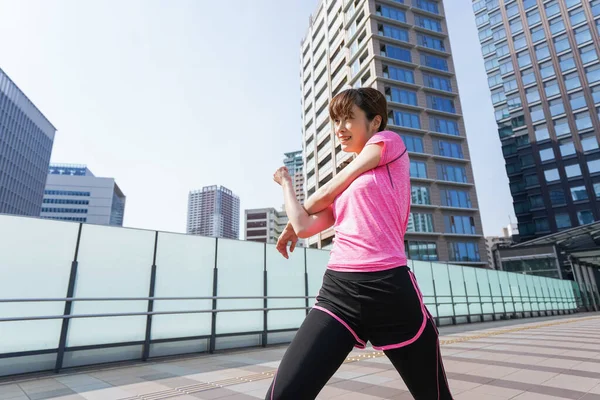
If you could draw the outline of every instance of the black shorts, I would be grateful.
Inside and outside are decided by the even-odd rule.
[[[425,328],[428,318],[432,318],[425,306],[414,275],[406,265],[385,271],[360,273],[352,272],[338,272],[327,269],[314,309],[327,313],[344,325],[352,334],[356,341],[355,347],[365,348],[368,340],[376,350],[390,350],[411,344],[420,337]]]

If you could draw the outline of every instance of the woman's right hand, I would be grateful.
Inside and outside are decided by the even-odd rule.
[[[291,242],[289,252],[293,252],[299,239],[294,230],[291,224],[292,223],[288,223],[279,237],[277,242],[276,249],[281,253],[284,258],[289,259],[287,248],[289,242]]]

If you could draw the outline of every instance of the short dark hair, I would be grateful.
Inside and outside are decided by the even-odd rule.
[[[348,89],[336,95],[332,100],[329,106],[329,113],[331,120],[342,118],[350,116],[353,105],[355,105],[365,112],[367,119],[371,122],[378,114],[382,120],[377,132],[384,131],[387,126],[387,102],[385,96],[380,92],[374,88],[366,87],[367,88]]]

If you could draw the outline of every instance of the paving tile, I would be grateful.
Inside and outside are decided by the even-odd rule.
[[[74,391],[68,388],[63,388],[57,389],[47,391],[32,393],[27,393],[27,396],[32,400],[37,400],[52,399],[61,396],[70,395],[76,393]]]
[[[577,390],[579,391],[588,392],[595,387],[600,384],[600,379],[594,379],[569,375],[560,374],[548,380],[543,382],[543,385],[565,389]]]
[[[225,398],[239,394],[239,393],[230,390],[226,388],[217,388],[192,394],[193,397],[200,399],[206,400],[221,399]]]
[[[508,375],[503,378],[505,380],[530,384],[540,384],[558,375],[557,373],[540,371],[526,370],[525,369]]]

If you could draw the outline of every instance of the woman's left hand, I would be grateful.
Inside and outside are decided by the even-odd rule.
[[[278,184],[283,186],[284,182],[291,182],[291,177],[290,177],[288,169],[284,166],[277,169],[273,176],[273,180]]]

